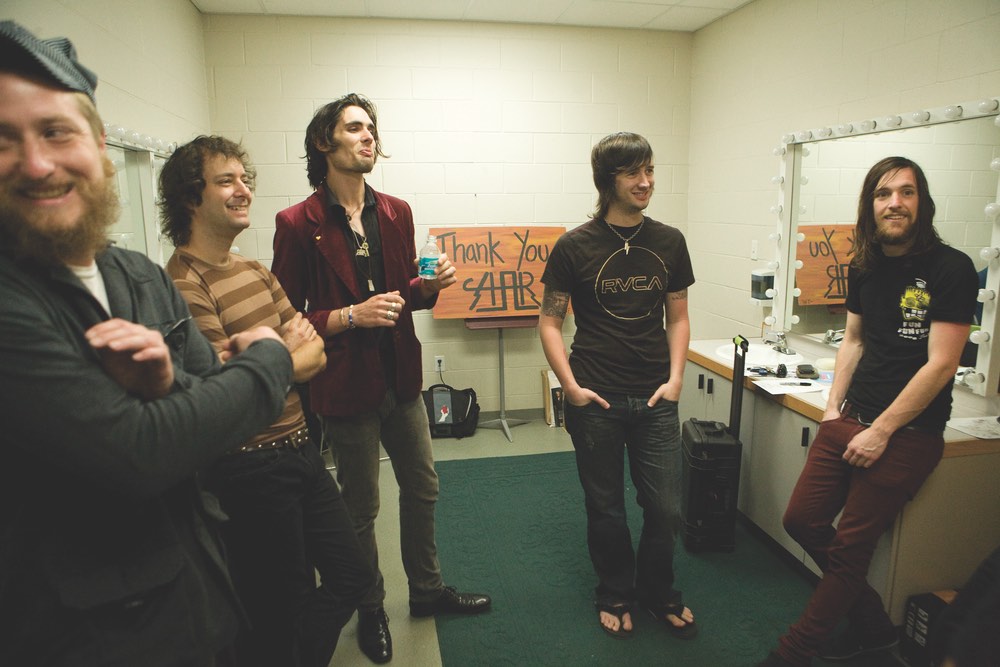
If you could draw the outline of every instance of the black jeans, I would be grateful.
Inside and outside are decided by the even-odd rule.
[[[307,443],[297,449],[285,448],[231,454],[218,461],[212,469],[210,488],[217,493],[230,521],[222,525],[232,578],[250,618],[251,627],[240,632],[236,644],[239,665],[325,667],[331,659],[341,630],[374,583],[374,576],[365,559],[339,489],[314,444]],[[321,578],[317,587],[316,570]]]

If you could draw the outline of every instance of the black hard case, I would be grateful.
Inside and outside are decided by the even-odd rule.
[[[735,523],[739,486],[742,446],[739,437],[745,360],[744,356],[748,348],[748,341],[740,335],[734,338],[734,367],[729,426],[716,421],[705,421],[692,418],[683,423],[681,435],[684,459],[682,497],[683,541],[687,551],[733,551],[735,547]]]

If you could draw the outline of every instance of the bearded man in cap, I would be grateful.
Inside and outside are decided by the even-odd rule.
[[[67,39],[41,40],[14,22],[0,22],[0,294],[0,416],[6,432],[0,446],[0,617],[0,665],[190,666],[223,664],[239,623],[239,605],[225,568],[214,525],[219,512],[199,489],[194,473],[273,422],[282,411],[293,370],[288,350],[273,329],[261,326],[227,340],[223,365],[191,319],[187,305],[165,273],[142,255],[108,246],[106,231],[117,216],[117,200],[101,122],[93,102],[97,77],[80,63]]]

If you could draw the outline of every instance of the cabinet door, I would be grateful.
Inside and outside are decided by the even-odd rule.
[[[764,397],[759,397],[754,403],[753,453],[749,458],[748,490],[742,495],[744,501],[743,512],[756,524],[782,546],[799,559],[805,559],[804,550],[786,534],[782,525],[782,518],[807,456],[807,446],[815,435],[817,423],[794,412]]]

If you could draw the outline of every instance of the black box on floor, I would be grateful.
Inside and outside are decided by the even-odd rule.
[[[682,515],[684,519],[683,542],[688,551],[732,551],[735,547],[735,523],[740,473],[742,444],[722,423],[690,419],[682,425],[682,444],[684,455],[682,479]]]
[[[910,596],[907,602],[900,648],[900,655],[909,667],[933,667],[927,649],[927,642],[933,629],[935,621],[956,596],[956,592],[952,590],[941,591]]]

